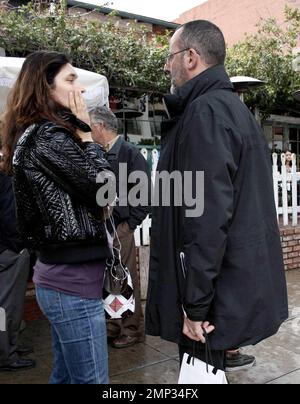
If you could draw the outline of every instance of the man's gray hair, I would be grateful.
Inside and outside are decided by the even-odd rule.
[[[96,124],[103,123],[107,129],[115,133],[118,133],[118,121],[116,116],[115,115],[109,108],[105,107],[97,107],[89,111],[92,126],[94,124]]]
[[[188,48],[194,49],[202,58],[208,66],[212,66],[225,63],[226,53],[226,46],[224,36],[221,30],[214,24],[209,21],[203,20],[197,20],[185,24],[177,29],[183,29],[180,38],[183,49]]]

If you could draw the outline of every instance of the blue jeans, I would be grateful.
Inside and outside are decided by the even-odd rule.
[[[38,302],[41,309],[50,322],[52,331],[52,342],[54,357],[54,364],[52,373],[49,384],[109,384],[108,367],[108,356],[107,339],[105,315],[102,300],[90,300],[72,296],[61,293],[48,289],[37,287],[36,292]]]

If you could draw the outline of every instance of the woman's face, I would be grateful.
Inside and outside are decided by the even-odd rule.
[[[77,74],[75,70],[71,64],[66,64],[60,71],[56,76],[54,80],[54,85],[51,93],[55,100],[66,108],[70,108],[69,101],[69,96],[71,92],[79,91],[83,93],[85,92],[85,88],[78,83],[78,78]]]
[[[286,161],[289,162],[293,161],[292,160],[292,153],[290,152],[286,152],[285,157],[286,157]]]

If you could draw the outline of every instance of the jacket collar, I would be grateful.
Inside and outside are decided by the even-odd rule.
[[[106,153],[107,159],[110,161],[114,160],[118,160],[120,151],[125,141],[123,137],[124,136],[119,136],[118,140],[116,142],[112,148],[111,149],[111,150]]]
[[[164,100],[169,114],[171,118],[181,115],[189,104],[198,97],[208,92],[220,89],[234,91],[234,88],[226,71],[224,65],[218,65],[210,68],[200,74],[189,81],[183,86],[177,90],[175,94],[171,95],[165,95]]]

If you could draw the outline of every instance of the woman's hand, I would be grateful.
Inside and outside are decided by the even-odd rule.
[[[86,104],[80,91],[76,91],[74,92],[70,92],[69,95],[69,102],[70,108],[73,114],[79,119],[89,125],[90,125],[90,119],[87,108]]]
[[[70,92],[69,95],[69,105],[72,112],[76,117],[82,121],[90,126],[91,123],[87,108],[81,92],[80,91],[76,91],[74,92]],[[77,134],[83,142],[93,142],[92,136],[91,132],[87,133],[85,133],[79,130],[77,130]]]

